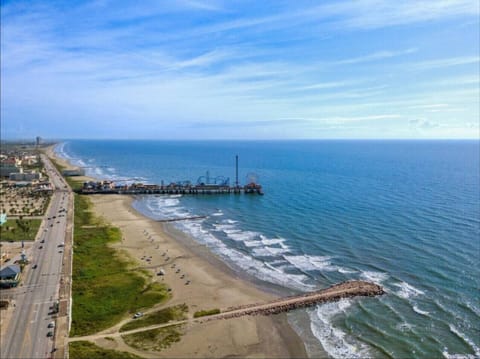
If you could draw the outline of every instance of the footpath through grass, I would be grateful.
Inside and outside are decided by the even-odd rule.
[[[174,325],[163,328],[155,329],[137,333],[121,336],[126,344],[138,350],[151,351],[160,351],[181,340],[181,337],[184,333],[185,329],[185,325]]]
[[[156,283],[148,284],[148,277],[144,272],[131,270],[131,263],[117,255],[116,251],[107,245],[121,240],[121,234],[119,229],[103,223],[92,215],[90,200],[85,196],[75,195],[75,220],[73,270],[73,283],[72,287],[73,297],[72,329],[71,336],[78,336],[92,334],[112,326],[129,314],[133,313],[141,309],[150,307],[167,299],[169,295],[166,286]]]
[[[69,359],[94,359],[98,358],[107,359],[131,359],[142,358],[138,356],[127,352],[123,352],[114,350],[101,348],[92,343],[85,341],[79,341],[70,343],[69,348]]]

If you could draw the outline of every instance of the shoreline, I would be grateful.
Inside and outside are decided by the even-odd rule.
[[[207,248],[186,235],[151,219],[132,207],[133,197],[117,195],[95,195],[89,197],[93,205],[94,213],[122,231],[123,241],[112,246],[126,254],[151,274],[154,281],[165,282],[172,288],[172,298],[163,307],[186,303],[190,309],[190,314],[198,310],[217,308],[226,308],[230,306],[270,300],[275,296],[242,278],[225,263]],[[305,358],[307,354],[304,343],[288,322],[286,314],[267,317],[248,317],[218,321],[188,327],[180,342],[159,352],[151,353],[142,353],[147,357],[212,357],[229,356],[292,357]],[[134,352],[123,343],[108,343],[99,339],[95,344],[112,349]],[[55,155],[52,145],[48,152],[49,156],[54,157],[62,166],[73,167],[69,162]],[[160,268],[165,271],[165,275],[160,277],[155,274]],[[179,275],[171,268],[173,264],[182,271]],[[149,262],[142,260],[142,256],[151,257]],[[78,180],[86,180],[90,177],[78,177]],[[192,282],[188,285],[184,284],[186,279]],[[185,275],[185,279],[180,279],[180,274]],[[168,255],[170,260],[164,261]]]

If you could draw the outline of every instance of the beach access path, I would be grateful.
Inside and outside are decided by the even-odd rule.
[[[304,294],[283,298],[276,299],[265,303],[260,303],[250,304],[227,308],[220,313],[206,317],[196,318],[192,318],[139,328],[128,331],[121,332],[117,331],[112,333],[109,329],[101,333],[87,336],[70,338],[70,342],[77,341],[92,340],[96,340],[107,337],[117,337],[175,325],[187,324],[191,324],[195,323],[200,324],[208,321],[235,318],[250,315],[270,315],[310,306],[321,303],[328,302],[337,301],[344,298],[350,298],[360,296],[368,296],[370,297],[384,294],[383,288],[376,284],[364,281],[346,281],[321,290]]]

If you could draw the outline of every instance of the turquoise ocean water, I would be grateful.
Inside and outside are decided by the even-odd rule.
[[[345,358],[383,357],[406,358],[480,358],[480,149],[478,141],[296,141],[244,142],[212,141],[199,142],[137,141],[97,141],[71,140],[57,146],[57,153],[74,163],[85,167],[88,175],[98,178],[153,183],[166,183],[188,180],[194,182],[208,170],[210,179],[220,176],[229,177],[232,184],[235,180],[235,155],[239,155],[240,183],[253,174],[264,187],[265,195],[179,196],[139,196],[133,204],[136,209],[155,219],[192,215],[208,215],[206,220],[177,222],[175,226],[208,247],[231,267],[254,281],[278,292],[289,294],[319,289],[342,280],[363,279],[381,283],[388,293],[380,298],[362,298],[321,305],[289,315],[289,320],[307,344],[308,350],[313,356],[319,343],[332,357]]]

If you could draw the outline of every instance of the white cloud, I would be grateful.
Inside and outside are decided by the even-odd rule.
[[[411,68],[415,70],[427,70],[455,66],[471,64],[480,63],[480,56],[462,56],[464,57],[443,58],[424,61],[419,62],[411,64]]]
[[[31,117],[56,120],[58,126],[66,126],[65,117],[92,123],[122,126],[134,121],[143,129],[168,124],[172,127],[200,123],[224,124],[224,128],[245,127],[272,127],[283,123],[279,118],[304,118],[303,129],[312,124],[343,128],[346,133],[371,122],[382,124],[400,122],[404,118],[427,116],[424,112],[433,111],[440,117],[446,108],[434,105],[448,103],[450,107],[472,115],[478,107],[471,103],[479,91],[462,85],[475,84],[475,77],[464,72],[457,75],[459,88],[439,91],[435,81],[448,81],[447,68],[478,63],[479,59],[465,51],[454,57],[443,57],[447,52],[435,55],[440,57],[431,61],[417,42],[403,39],[401,46],[385,41],[355,47],[356,30],[468,15],[464,2],[444,2],[441,9],[435,3],[368,1],[346,2],[309,7],[288,2],[279,4],[277,11],[244,12],[227,2],[186,1],[176,2],[131,4],[113,1],[86,3],[78,7],[44,3],[30,6],[2,6],[1,80],[2,84],[2,120],[10,123]],[[423,10],[403,22],[389,21],[396,17],[395,8],[404,14],[417,6],[432,9],[433,15]],[[417,79],[417,73],[405,69],[425,70],[430,68],[445,68],[445,79],[427,76]],[[321,31],[325,29],[342,38],[337,48],[332,39],[325,46]],[[415,54],[416,63],[404,62],[409,54]],[[166,15],[178,14],[179,24]],[[342,30],[331,30],[340,24],[348,24]],[[374,67],[357,65],[376,62]],[[31,120],[25,128],[36,125]]]
[[[474,16],[480,13],[479,4],[477,0],[439,0],[431,1],[427,0],[407,1],[369,0],[362,0],[351,2],[343,2],[326,5],[322,7],[324,12],[341,17],[336,23],[336,27],[355,29],[376,29],[386,27],[396,26],[455,17],[456,16]]]
[[[380,51],[366,55],[338,61],[333,63],[335,65],[357,64],[358,63],[368,62],[382,60],[386,59],[405,55],[413,53],[418,50],[415,48],[410,48],[410,49],[398,51]]]

